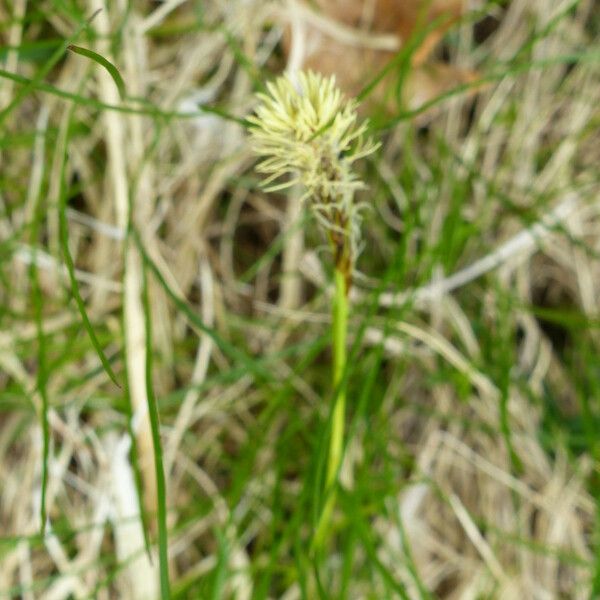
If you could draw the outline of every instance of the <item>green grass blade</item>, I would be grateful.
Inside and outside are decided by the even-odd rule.
[[[224,339],[213,329],[207,326],[200,317],[189,306],[186,301],[182,300],[170,287],[165,280],[158,268],[147,253],[136,230],[132,230],[132,235],[140,251],[145,263],[150,269],[167,294],[173,301],[179,310],[183,312],[190,321],[204,333],[211,337],[220,349],[230,357],[246,367],[248,371],[252,373],[259,378],[269,381],[273,378],[272,372],[267,369],[260,362],[253,359],[229,342]]]
[[[389,73],[394,69],[398,67],[403,71],[407,69],[410,63],[411,57],[425,39],[429,33],[433,31],[443,23],[443,18],[439,17],[424,27],[416,28],[415,31],[403,46],[367,83],[357,95],[357,100],[361,102],[370,95],[377,86],[385,77]]]
[[[151,431],[152,435],[157,494],[158,544],[161,594],[162,600],[167,600],[171,597],[168,558],[167,500],[166,495],[166,487],[160,431],[159,415],[154,390],[152,375],[153,355],[152,332],[152,322],[146,269],[145,266],[142,270],[142,300],[146,333],[146,361],[145,370],[148,408]],[[128,251],[133,251],[130,247]]]
[[[118,89],[121,99],[125,99],[126,93],[125,83],[117,68],[108,60],[99,54],[93,51],[76,45],[71,44],[66,48],[75,53],[79,54],[92,60],[104,67],[110,75]]]
[[[232,33],[225,26],[219,26],[216,29],[222,32],[225,38],[227,43],[240,67],[246,72],[256,88],[262,91],[266,89],[264,83],[264,78],[259,69],[248,55],[244,51]]]
[[[229,546],[225,534],[218,529],[215,529],[218,542],[217,564],[215,568],[214,575],[211,597],[211,600],[219,600],[223,597],[225,584],[227,580],[228,570],[228,564]]]
[[[47,340],[43,327],[43,297],[39,279],[38,268],[36,258],[40,226],[43,219],[43,214],[41,208],[41,191],[38,186],[35,195],[34,210],[30,230],[30,241],[33,252],[33,258],[30,265],[29,272],[37,341],[37,364],[36,386],[41,399],[40,418],[42,437],[42,472],[40,510],[40,525],[41,537],[45,535],[47,516],[47,495],[50,430],[48,418],[49,402],[48,397],[47,384],[49,377],[49,371],[47,357]],[[45,138],[46,128],[42,127],[36,133],[36,144],[41,141],[42,149],[46,142]]]
[[[383,564],[378,555],[373,543],[370,528],[359,511],[359,507],[356,505],[356,510],[352,512],[356,515],[355,524],[357,529],[357,533],[363,543],[363,549],[371,561],[373,566],[388,586],[395,591],[398,596],[404,600],[411,600],[404,585],[401,582],[397,581],[387,567]]]
[[[68,224],[66,212],[67,196],[66,169],[68,150],[68,130],[71,120],[73,111],[71,110],[64,129],[64,149],[60,171],[60,188],[58,204],[59,216],[59,239],[61,249],[67,270],[72,293],[81,316],[85,328],[104,368],[109,377],[119,388],[121,387],[96,335],[90,320],[88,316],[75,274],[75,266],[69,250],[69,243]]]
[[[151,104],[139,107],[106,103],[96,99],[87,97],[58,88],[50,84],[23,76],[0,68],[0,77],[25,86],[26,89],[37,90],[71,101],[76,104],[91,107],[100,110],[110,110],[126,114],[133,114],[168,119],[176,118],[181,119],[192,119],[200,117],[208,113],[216,115],[226,120],[238,123],[241,127],[248,128],[249,124],[245,119],[237,117],[218,107],[203,106],[196,111],[183,112],[163,110]],[[0,113],[0,124],[2,121],[2,113]]]
[[[24,98],[38,87],[46,76],[60,60],[66,52],[68,47],[90,23],[100,10],[99,8],[90,19],[80,24],[76,31],[57,48],[43,66],[37,72],[33,78],[26,81],[24,86],[15,95],[11,102],[0,111],[0,126],[4,121],[16,107],[20,105]]]
[[[131,401],[127,368],[127,361],[123,355],[123,363],[125,372],[123,377],[124,385],[124,395],[127,400],[126,404],[127,428],[129,437],[131,441],[130,458],[134,476],[134,482],[137,493],[137,502],[142,528],[146,553],[150,561],[151,559],[151,547],[149,533],[149,518],[144,504],[143,483],[142,471],[140,465],[139,456],[133,424],[134,410]],[[125,336],[126,328],[123,322],[122,327]]]
[[[46,501],[47,493],[50,433],[48,415],[49,403],[47,389],[48,373],[46,336],[43,330],[43,301],[38,274],[38,269],[35,259],[30,264],[30,277],[32,285],[32,292],[38,348],[38,362],[36,384],[41,400],[41,410],[40,417],[42,433],[42,475],[40,509],[41,535],[44,536],[45,532],[47,517]],[[37,238],[37,224],[32,230],[32,238]],[[39,221],[36,217],[35,224]]]
[[[479,88],[491,83],[499,82],[510,76],[516,76],[530,71],[541,70],[561,65],[569,65],[575,63],[600,63],[600,52],[591,50],[590,51],[565,55],[561,55],[514,65],[509,64],[501,65],[499,70],[485,74],[476,80],[458,85],[421,104],[416,109],[403,110],[388,120],[376,125],[372,125],[370,129],[381,131],[390,129],[401,122],[412,119],[451,98],[470,90]]]
[[[396,506],[394,512],[396,524],[400,535],[402,546],[406,560],[407,569],[417,587],[422,600],[433,600],[431,595],[425,586],[419,575],[417,567],[414,560],[409,541],[404,525],[400,506]]]

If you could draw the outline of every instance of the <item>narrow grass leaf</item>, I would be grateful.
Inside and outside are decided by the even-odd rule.
[[[79,54],[92,60],[104,67],[110,75],[118,89],[121,99],[125,99],[126,93],[125,83],[117,68],[109,61],[101,55],[91,50],[72,44],[67,47],[72,52]]]
[[[401,512],[400,505],[396,506],[394,511],[395,519],[401,539],[403,549],[406,560],[407,569],[416,585],[418,589],[420,596],[423,600],[433,600],[431,595],[419,575],[410,546],[410,542],[406,533]]]
[[[244,51],[231,32],[225,27],[217,27],[223,34],[227,43],[240,67],[245,70],[257,89],[261,91],[265,91],[264,78],[254,62]]]
[[[50,430],[48,416],[49,405],[47,387],[48,376],[46,336],[43,329],[43,299],[38,274],[38,268],[35,260],[32,260],[29,271],[31,281],[38,349],[38,358],[36,386],[41,398],[40,416],[42,435],[42,471],[40,512],[41,536],[45,535],[47,516],[47,494]],[[37,224],[33,229],[32,236],[37,238]]]
[[[100,360],[107,374],[117,387],[121,387],[95,333],[94,329],[88,316],[75,274],[75,266],[69,250],[69,245],[68,222],[66,214],[67,193],[66,174],[66,168],[68,152],[68,131],[72,117],[73,110],[71,110],[68,117],[63,131],[64,143],[64,148],[60,170],[60,188],[58,204],[59,216],[59,236],[60,246],[67,269],[72,293],[81,316],[85,328]]]
[[[0,111],[0,126],[4,121],[15,108],[20,105],[24,98],[39,86],[45,77],[60,60],[66,52],[68,47],[90,23],[93,20],[100,10],[99,8],[88,20],[81,23],[74,33],[57,48],[46,62],[37,72],[33,78],[26,81],[24,86],[16,93],[10,103]]]
[[[139,456],[133,424],[134,412],[130,398],[129,381],[127,369],[127,361],[123,359],[124,371],[124,394],[127,401],[125,402],[126,410],[128,434],[131,440],[130,459],[134,476],[134,483],[137,494],[137,502],[142,528],[146,553],[150,562],[152,559],[149,534],[149,518],[146,509],[143,497],[143,492],[144,488],[143,483],[142,470],[140,466]],[[123,332],[128,331],[123,322]]]
[[[406,43],[367,83],[357,96],[357,100],[361,102],[369,96],[386,75],[399,66],[402,72],[408,69],[411,57],[429,34],[442,24],[443,18],[437,18],[431,22],[425,27],[416,28],[412,36],[408,39]],[[401,81],[403,77],[401,74]]]
[[[403,600],[411,600],[404,585],[400,582],[396,580],[389,570],[381,561],[374,547],[369,530],[370,526],[366,525],[356,506],[357,510],[353,512],[355,519],[355,524],[357,528],[357,532],[363,543],[362,547],[371,561],[373,565],[380,574],[389,587],[395,591]]]
[[[402,121],[413,119],[447,100],[470,90],[482,87],[488,84],[500,81],[508,77],[517,75],[536,70],[542,70],[560,65],[570,65],[580,63],[600,63],[600,51],[588,51],[586,52],[563,55],[537,60],[515,65],[501,65],[501,69],[482,76],[476,80],[458,85],[421,104],[417,108],[401,111],[393,117],[377,125],[372,125],[369,129],[382,131],[390,129]]]
[[[221,337],[216,331],[205,324],[200,316],[195,313],[189,306],[186,301],[181,299],[171,288],[165,280],[162,274],[156,265],[147,253],[142,243],[138,232],[134,229],[132,235],[140,251],[144,261],[147,265],[167,294],[173,301],[179,310],[184,313],[191,323],[212,339],[219,348],[231,358],[239,362],[246,367],[248,371],[252,373],[256,376],[267,381],[272,380],[273,376],[271,372],[258,361],[254,360],[245,353],[237,348],[232,344]]]
[[[246,129],[251,125],[244,119],[234,116],[227,111],[218,107],[211,107],[203,106],[196,111],[175,111],[163,110],[153,105],[148,105],[141,107],[137,107],[129,105],[119,105],[107,103],[96,99],[87,97],[58,88],[50,84],[23,76],[0,68],[0,77],[10,80],[27,87],[51,94],[83,106],[87,106],[101,110],[110,110],[126,114],[133,114],[168,119],[176,118],[181,119],[195,119],[208,113],[214,114],[226,120],[235,122]],[[0,113],[0,124],[2,120],[2,113]]]
[[[224,597],[224,588],[228,573],[228,562],[229,548],[226,537],[219,529],[215,529],[218,542],[218,549],[217,564],[215,568],[212,591],[211,596],[211,600],[219,600]]]
[[[171,596],[170,586],[168,556],[168,544],[166,484],[163,461],[163,456],[160,435],[160,422],[154,390],[152,374],[153,363],[152,322],[146,268],[142,268],[142,302],[144,313],[146,349],[146,360],[145,369],[148,409],[153,445],[157,498],[158,540],[160,583],[162,600],[169,600]],[[127,250],[132,251],[133,247]]]
[[[43,297],[39,279],[38,267],[36,256],[40,227],[43,217],[41,206],[41,184],[38,184],[35,194],[33,216],[30,228],[30,244],[34,254],[29,271],[37,341],[37,364],[36,386],[41,399],[40,414],[42,437],[42,472],[40,510],[40,524],[41,536],[44,538],[47,518],[47,495],[50,430],[48,416],[49,404],[47,386],[49,378],[49,371],[47,357],[47,338],[43,328]],[[35,144],[40,144],[40,148],[43,154],[46,141],[45,136],[47,129],[47,112],[42,120],[44,124],[36,132],[36,139]]]

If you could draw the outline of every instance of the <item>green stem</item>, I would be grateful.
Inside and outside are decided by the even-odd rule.
[[[313,550],[321,547],[329,530],[331,517],[335,503],[336,487],[339,471],[343,456],[346,396],[345,387],[343,382],[347,359],[348,290],[347,277],[341,269],[335,268],[335,294],[332,307],[333,359],[333,384],[335,392],[334,403],[331,419],[331,430],[325,484],[326,499],[319,520],[313,541]]]
[[[333,305],[333,383],[336,396],[332,416],[332,424],[326,481],[327,488],[334,486],[342,457],[343,445],[346,395],[342,381],[346,367],[347,355],[346,348],[348,312],[348,303],[346,277],[340,270],[335,269],[335,295]]]

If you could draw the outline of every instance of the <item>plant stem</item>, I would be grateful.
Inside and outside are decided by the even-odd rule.
[[[326,487],[329,488],[335,484],[342,457],[343,446],[345,408],[346,398],[345,389],[342,382],[346,366],[347,357],[346,346],[347,337],[348,303],[346,277],[340,270],[335,269],[335,295],[333,305],[333,384],[335,392],[335,402],[332,414],[332,422],[326,481]]]
[[[347,276],[340,268],[335,268],[335,294],[332,307],[333,361],[334,406],[331,415],[331,428],[325,484],[326,499],[313,540],[313,550],[321,547],[330,528],[330,521],[335,502],[337,479],[343,456],[345,413],[346,397],[345,386],[343,382],[347,359],[348,288]]]

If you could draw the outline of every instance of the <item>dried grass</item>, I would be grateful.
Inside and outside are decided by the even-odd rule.
[[[475,184],[463,218],[475,221],[482,237],[468,241],[462,258],[467,267],[410,290],[400,283],[379,297],[381,311],[415,301],[405,321],[370,325],[362,341],[365,349],[384,343],[387,361],[410,360],[402,381],[392,382],[381,406],[393,434],[389,452],[405,447],[415,461],[409,477],[386,500],[388,511],[372,518],[376,555],[407,588],[410,599],[421,597],[410,563],[433,595],[445,599],[588,598],[596,506],[587,486],[593,467],[590,455],[571,456],[558,439],[552,457],[540,437],[542,412],[529,395],[550,388],[563,390],[557,400],[573,412],[577,386],[552,338],[526,308],[516,308],[514,320],[520,331],[513,368],[520,380],[500,389],[488,370],[471,317],[455,296],[491,272],[498,277],[477,286],[490,328],[503,310],[497,291],[509,291],[525,307],[540,293],[570,298],[575,309],[594,318],[599,314],[600,240],[597,163],[589,158],[600,140],[589,124],[597,123],[598,68],[582,61],[567,71],[561,64],[508,76],[482,90],[469,116],[470,99],[455,97],[430,119],[430,134],[416,154],[414,189],[404,189],[394,177],[403,159],[403,123],[387,134],[378,169],[393,198],[377,211],[388,229],[403,232],[396,211],[423,197],[421,243],[435,243],[452,208],[452,189],[431,189],[435,141],[438,134],[459,160],[440,167],[468,171],[468,164],[524,211],[535,210],[535,195],[550,198],[554,211],[528,221],[504,216],[506,205],[485,184]],[[91,319],[113,335],[106,348],[109,357],[124,349],[128,388],[131,395],[146,507],[153,512],[156,500],[144,373],[146,352],[141,293],[141,258],[131,245],[125,257],[124,236],[130,210],[149,253],[172,290],[196,303],[205,323],[225,334],[239,326],[252,352],[273,354],[324,329],[326,305],[314,290],[328,288],[315,253],[306,249],[303,229],[285,234],[300,215],[296,204],[271,203],[244,181],[253,166],[241,126],[212,114],[161,122],[148,117],[78,105],[77,122],[88,131],[69,140],[68,176],[84,183],[69,213],[71,249]],[[17,542],[0,547],[0,591],[20,588],[21,598],[158,598],[157,561],[146,558],[125,418],[95,354],[82,344],[75,313],[65,300],[65,278],[59,250],[57,207],[60,145],[43,144],[43,134],[65,131],[70,104],[50,94],[36,93],[22,100],[5,124],[7,136],[36,127],[38,138],[30,147],[2,148],[3,192],[0,237],[18,237],[1,293],[8,313],[19,314],[27,307],[27,265],[36,263],[45,300],[44,333],[57,344],[56,359],[72,339],[76,354],[53,371],[49,381],[51,442],[47,501],[51,527],[42,545],[38,540],[42,450],[39,424],[29,411],[6,410],[0,423],[0,532]],[[158,396],[184,390],[163,423],[173,581],[193,581],[216,567],[219,551],[213,528],[220,529],[230,551],[226,597],[254,598],[252,569],[268,560],[266,550],[254,556],[252,541],[270,538],[277,441],[286,420],[285,410],[268,426],[246,484],[234,506],[224,499],[233,474],[232,455],[247,444],[270,400],[249,374],[203,388],[211,365],[225,373],[232,363],[206,334],[197,331],[155,282],[150,286]],[[166,28],[194,24],[193,2],[133,2],[116,52],[105,37],[94,48],[119,66],[131,96],[144,97],[165,110],[186,111],[214,101],[241,118],[251,110],[253,84],[219,27],[173,35]],[[469,70],[485,55],[505,60],[571,2],[513,0],[497,18],[497,28],[485,42],[474,44],[472,24],[458,26],[451,62]],[[282,6],[271,1],[202,2],[203,19],[226,28],[255,65],[272,70],[286,67],[275,51],[283,35]],[[35,324],[28,318],[8,322],[0,336],[0,388],[21,390],[20,403],[41,407],[34,360]],[[121,102],[108,73],[70,54],[50,72],[52,85],[115,105]],[[592,2],[581,2],[534,47],[533,59],[570,55],[586,46]],[[318,379],[295,376],[293,360],[279,357],[272,370],[295,388],[300,418],[312,418],[323,395]],[[91,26],[106,36],[122,25],[127,3],[92,0],[80,6],[86,15],[103,8]],[[360,549],[348,598],[386,597],[384,584],[361,569],[369,557]],[[38,190],[47,198],[45,245],[36,250],[18,228],[31,219]],[[249,282],[239,277],[281,232],[289,237],[280,260],[264,260]],[[24,28],[16,21],[1,34],[11,47],[41,35],[41,24]],[[363,438],[377,434],[365,425],[348,452],[344,481],[352,488],[351,465],[361,464]],[[74,25],[47,2],[39,3],[56,35],[70,36]],[[506,398],[516,465],[498,430],[502,395]],[[454,382],[434,379],[441,364],[450,365],[469,383],[466,395]],[[8,51],[3,68],[31,78],[34,66]],[[280,582],[280,598],[301,598],[298,581]],[[20,87],[3,79],[0,106],[7,106]],[[299,495],[302,474],[284,479],[287,494]],[[339,555],[332,553],[328,563],[333,583],[339,576]],[[202,519],[185,509],[200,497],[204,499]],[[356,307],[370,292],[367,278],[355,294]],[[24,14],[30,3],[18,0],[9,8],[14,15]],[[377,240],[381,226],[369,220],[368,240]],[[297,48],[290,58],[293,69],[304,62]]]

